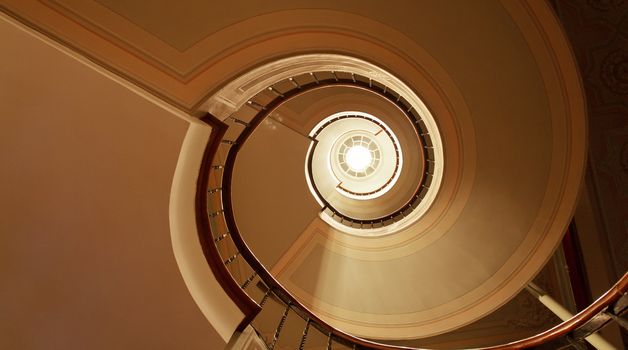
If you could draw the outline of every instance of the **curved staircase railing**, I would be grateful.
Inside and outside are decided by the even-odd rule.
[[[304,325],[301,337],[294,346],[301,350],[305,348],[314,331],[324,338],[328,350],[338,345],[352,349],[365,349],[388,350],[413,348],[383,344],[356,337],[335,328],[327,323],[301,303],[274,278],[250,249],[240,234],[235,220],[231,198],[231,182],[237,152],[252,132],[261,122],[268,113],[289,99],[321,84],[338,85],[354,85],[372,89],[374,84],[356,79],[354,75],[347,79],[340,79],[334,71],[333,78],[328,81],[323,81],[310,72],[313,81],[301,84],[293,77],[286,81],[295,88],[284,92],[270,86],[266,92],[274,97],[258,100],[250,100],[246,105],[256,111],[249,121],[232,116],[227,120],[230,126],[209,115],[201,119],[212,126],[212,134],[205,150],[197,184],[196,205],[196,214],[199,237],[207,262],[224,289],[245,315],[239,330],[254,322],[255,318],[272,299],[283,307],[276,326],[265,340],[267,347],[272,350],[276,346],[289,315],[296,314]],[[545,344],[557,348],[570,346],[585,350],[584,339],[610,323],[615,322],[624,328],[628,327],[624,316],[628,311],[628,272],[601,297],[572,318],[548,330],[528,338],[505,344],[481,348],[476,350],[524,349]],[[224,138],[229,128],[239,128],[235,138]],[[399,98],[391,94],[387,98],[401,102]],[[259,302],[252,299],[257,292]],[[383,87],[379,93],[388,93]]]

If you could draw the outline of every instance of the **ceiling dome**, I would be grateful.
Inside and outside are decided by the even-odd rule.
[[[204,104],[208,111],[228,122],[234,139],[243,130],[237,121],[254,124],[255,130],[240,144],[230,182],[236,224],[254,253],[291,293],[332,325],[359,336],[386,339],[416,338],[442,333],[476,320],[508,301],[537,273],[557,245],[572,214],[584,163],[584,105],[573,59],[554,21],[546,19],[549,9],[543,6],[524,8],[506,2],[497,7],[473,9],[476,16],[484,16],[484,26],[473,26],[471,18],[456,18],[468,35],[484,36],[490,33],[492,39],[463,54],[460,46],[443,45],[444,22],[410,40],[384,25],[360,20],[355,27],[368,22],[372,32],[395,44],[395,49],[350,35],[319,32],[319,52],[339,51],[343,54],[311,53],[273,59],[252,69],[245,65]],[[391,129],[401,148],[399,177],[392,188],[380,196],[361,201],[354,192],[369,195],[370,188],[342,190],[316,176],[316,171],[331,179],[338,177],[368,178],[386,169],[381,151],[385,147],[366,126],[344,129],[329,140],[321,165],[306,169],[317,160],[312,133],[326,117],[354,111],[374,116]],[[348,166],[346,156],[355,144],[369,151],[360,165]],[[417,129],[404,117],[390,117],[395,113],[417,113]],[[334,87],[307,88],[323,81],[348,82]],[[284,43],[298,53],[298,40]],[[413,141],[407,132],[431,138]],[[322,192],[312,197],[312,184]],[[232,145],[224,144],[223,158]],[[407,201],[416,194],[421,201]],[[385,90],[392,98],[381,98]],[[366,154],[361,148],[351,152]]]

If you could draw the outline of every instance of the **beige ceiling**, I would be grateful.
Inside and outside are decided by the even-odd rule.
[[[480,318],[512,298],[541,268],[557,245],[572,215],[584,163],[584,105],[574,61],[548,7],[541,3],[531,7],[517,2],[483,2],[481,7],[471,3],[448,4],[446,13],[441,6],[422,6],[422,13],[430,18],[412,25],[406,31],[424,51],[414,51],[415,69],[399,70],[393,61],[387,68],[406,73],[401,77],[416,89],[433,112],[444,139],[445,176],[441,192],[426,215],[414,225],[391,236],[374,239],[357,238],[336,231],[319,221],[314,220],[297,240],[290,232],[293,245],[274,270],[284,285],[332,324],[355,334],[372,338],[408,338],[438,334]],[[259,202],[258,207],[250,206],[249,212],[290,212],[291,201],[272,207]],[[442,99],[449,109],[437,109]],[[439,91],[441,96],[430,95],[430,88]],[[421,81],[421,72],[427,77],[428,83]],[[252,139],[247,147],[257,149]]]
[[[491,310],[516,292],[546,262],[571,214],[583,159],[582,100],[573,61],[547,5],[538,3],[486,1],[482,2],[405,1],[391,2],[281,1],[258,7],[236,1],[207,8],[207,2],[189,2],[176,9],[166,5],[146,9],[114,1],[30,1],[7,0],[0,6],[13,17],[180,108],[191,112],[219,87],[246,68],[297,52],[332,51],[376,59],[414,88],[427,87],[419,93],[442,118],[440,127],[453,132],[446,153],[457,166],[449,171],[449,191],[436,206],[446,214],[432,218],[434,224],[423,227],[428,239],[402,239],[392,243],[394,254],[366,260],[387,260],[390,269],[405,272],[391,276],[401,282],[404,273],[412,283],[396,292],[400,298],[414,302],[413,311],[446,304],[474,288],[477,293],[464,302],[455,301],[446,307],[463,309],[468,301],[480,303],[479,310],[452,323],[462,324]],[[22,288],[5,291],[7,300],[23,300],[6,306],[18,320],[24,307],[43,312],[42,323],[59,318],[93,334],[103,347],[119,348],[118,340],[129,347],[157,347],[179,339],[198,341],[189,346],[207,347],[218,342],[186,293],[172,257],[166,222],[168,190],[186,123],[123,89],[3,22],[3,44],[14,53],[3,57],[3,97],[11,132],[2,140],[9,171],[3,172],[8,216],[3,228],[3,247],[22,247],[2,254],[4,273]],[[386,303],[372,305],[373,300],[352,299],[334,289],[351,271],[364,270],[369,242],[347,254],[337,254],[348,245],[342,237],[332,240],[311,242],[301,260],[285,277],[305,300],[330,314],[339,305],[339,315],[372,322],[361,313],[398,311],[396,301],[383,299],[387,290],[380,289],[375,298]],[[430,280],[436,272],[456,272],[446,293],[412,299],[416,292],[430,294],[417,281]],[[25,339],[32,320],[6,326],[13,332],[8,341]],[[26,263],[42,259],[51,253],[46,267],[55,271],[52,275]],[[303,277],[314,273],[334,277],[315,286]],[[508,291],[483,305],[483,298],[507,284]],[[393,265],[411,259],[418,268],[409,270]],[[152,253],[138,257],[135,252],[146,247],[148,238]],[[14,152],[42,162],[18,162]],[[366,280],[346,285],[349,291],[365,285]],[[60,323],[36,329],[53,333]],[[267,260],[273,262],[281,255],[269,250]],[[305,217],[289,226],[305,228]],[[280,247],[298,241],[295,234]],[[440,260],[443,250],[455,258]],[[116,211],[102,216],[95,214],[112,208]],[[249,189],[268,196],[262,187]],[[256,174],[254,168],[237,174]],[[108,337],[106,329],[122,336]],[[382,276],[389,270],[374,268]],[[302,214],[309,217],[310,204]],[[29,281],[42,281],[33,288]],[[333,269],[343,263],[346,270]],[[118,311],[126,314],[122,323]]]

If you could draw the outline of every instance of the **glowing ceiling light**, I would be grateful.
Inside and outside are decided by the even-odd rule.
[[[371,165],[372,161],[372,156],[370,151],[366,147],[362,146],[353,146],[347,151],[346,156],[346,161],[349,167],[353,170],[357,172],[361,172]]]

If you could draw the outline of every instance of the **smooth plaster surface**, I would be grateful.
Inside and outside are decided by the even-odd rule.
[[[0,196],[2,200],[0,206],[0,349],[204,349],[220,347],[224,344],[200,312],[186,289],[173,256],[168,223],[169,190],[179,151],[188,123],[139,96],[5,21],[0,21],[0,34],[3,50],[0,68],[0,114],[3,126],[0,130]]]
[[[282,124],[268,118],[253,134],[239,153],[234,169],[233,186],[233,201],[235,218],[240,232],[251,249],[269,270],[287,250],[310,222],[318,215],[320,208],[309,192],[304,176],[305,156],[309,143],[309,139],[293,131]]]

